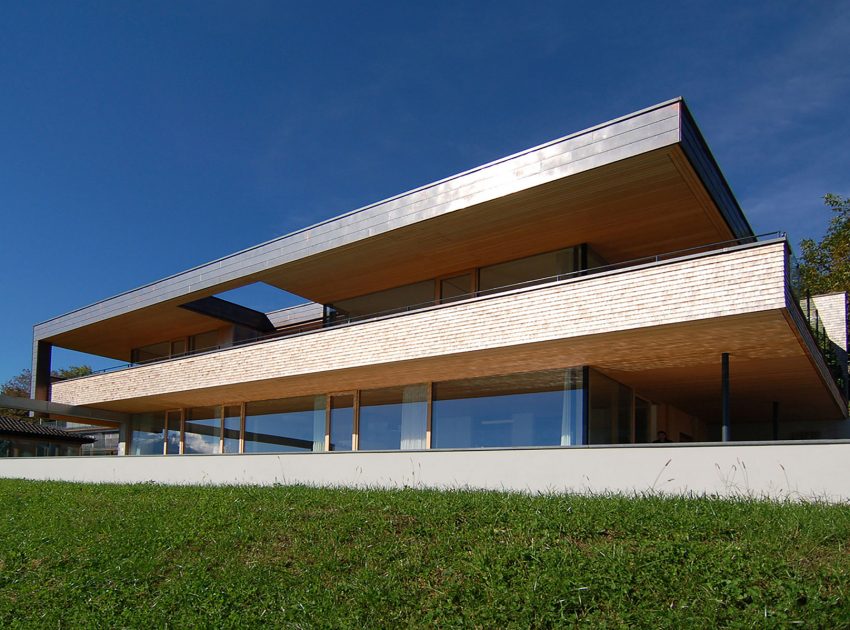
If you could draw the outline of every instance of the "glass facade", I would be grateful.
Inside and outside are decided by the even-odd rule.
[[[163,455],[163,440],[165,420],[165,413],[161,412],[138,414],[133,416],[130,449],[131,455]]]
[[[359,422],[359,450],[405,450],[426,448],[428,384],[420,384],[410,386],[362,391],[360,395]]]
[[[440,279],[440,303],[446,303],[469,297],[473,290],[473,277],[471,273],[467,273],[448,278]]]
[[[208,332],[197,334],[189,337],[190,350],[193,352],[201,352],[218,348],[219,346],[219,331],[214,330]]]
[[[167,412],[166,437],[165,454],[179,454],[181,441],[181,428],[182,412],[179,410]]]
[[[246,408],[244,447],[244,453],[308,451],[324,451],[325,419],[325,396],[306,396],[302,397],[247,403]]]
[[[652,418],[652,406],[650,402],[640,398],[635,398],[634,417],[635,434],[634,439],[634,443],[648,443],[652,441],[654,436],[651,435],[650,429]]]
[[[545,281],[550,280],[555,276],[578,271],[581,267],[581,247],[577,246],[480,268],[479,273],[479,291],[490,291],[506,287],[531,283],[535,281]]]
[[[601,266],[604,262],[586,243],[479,268],[452,276],[413,283],[339,301],[326,305],[326,321],[331,324],[355,319],[394,313],[427,306],[438,302],[445,303],[469,297],[475,292],[477,279],[477,291],[487,293],[550,280],[557,276]]]
[[[129,454],[251,453],[394,450],[552,446],[639,443],[649,442],[655,407],[647,400],[635,397],[633,390],[596,370],[584,366],[339,393],[251,402],[241,405],[211,406],[133,416]]]
[[[241,416],[241,406],[236,405],[232,406],[228,406],[224,407],[223,434],[222,444],[224,453],[238,453],[240,448]]]
[[[426,306],[434,303],[435,293],[435,286],[434,279],[380,291],[370,294],[336,302],[327,306],[329,320],[333,322],[372,315],[390,314],[394,312],[403,311],[413,306]]]
[[[623,444],[632,442],[633,394],[631,389],[606,376],[595,370],[590,370],[590,376],[588,422],[588,444]]]
[[[352,450],[353,444],[354,422],[354,394],[344,394],[331,396],[330,415],[330,451],[348,451]]]
[[[583,381],[581,367],[537,372],[445,382],[434,384],[432,411],[432,448],[460,448],[546,446],[579,443],[583,421]]]
[[[214,454],[220,452],[221,429],[221,406],[193,408],[187,410],[184,423],[183,448],[183,454]]]
[[[211,331],[185,338],[160,342],[137,348],[131,349],[131,363],[145,363],[183,356],[187,353],[187,339],[192,351],[202,351],[217,348],[219,343],[219,331]]]

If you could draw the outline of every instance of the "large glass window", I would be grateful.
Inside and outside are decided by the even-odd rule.
[[[324,450],[325,432],[325,396],[307,396],[301,397],[247,403],[246,408],[244,453],[249,453]]]
[[[161,412],[152,413],[138,414],[132,416],[132,429],[130,445],[130,454],[135,455],[163,455],[163,435],[165,420],[165,413]]]
[[[428,384],[362,391],[360,395],[359,426],[359,450],[426,449],[427,409]]]
[[[577,271],[580,267],[580,247],[570,247],[564,249],[532,256],[499,264],[483,267],[479,270],[479,291],[487,291],[540,280],[550,279],[554,276]]]
[[[190,344],[190,350],[193,352],[200,352],[217,349],[219,346],[219,331],[215,330],[194,335],[189,338]]]
[[[186,342],[184,338],[171,341],[159,342],[131,350],[131,362],[136,363],[144,363],[167,359],[184,355],[186,350]]]
[[[376,315],[388,314],[405,310],[409,307],[415,306],[419,307],[433,304],[435,295],[435,285],[433,280],[426,281],[407,285],[335,302],[328,306],[330,322],[345,321],[349,318],[355,318]]]
[[[166,454],[180,454],[181,425],[181,410],[176,410],[167,412],[166,437]]]
[[[214,454],[220,452],[221,427],[221,406],[205,407],[187,409],[184,425],[184,454]]]
[[[462,448],[554,445],[580,443],[583,417],[581,368],[572,368],[438,383],[434,384],[432,411],[432,448]]]
[[[640,398],[635,398],[635,408],[634,412],[635,420],[634,424],[635,426],[634,433],[635,443],[648,443],[652,441],[650,430],[652,419],[652,406],[650,402]]]
[[[354,394],[343,394],[331,396],[330,415],[330,451],[347,451],[352,450],[352,441],[354,429]]]
[[[171,343],[166,341],[136,348],[131,351],[131,362],[136,363],[145,363],[169,358],[171,355]]]
[[[473,290],[472,274],[468,273],[446,278],[440,279],[440,299],[441,303],[445,303],[469,297]]]
[[[225,406],[223,433],[223,453],[238,453],[239,449],[241,425],[241,406],[237,405]]]
[[[632,390],[595,370],[590,370],[589,407],[588,423],[589,431],[588,444],[620,444],[632,442],[632,413],[633,397]]]

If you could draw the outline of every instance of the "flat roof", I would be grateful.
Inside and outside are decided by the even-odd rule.
[[[273,272],[275,268],[382,234],[616,162],[677,144],[681,147],[731,232],[737,238],[754,235],[681,97],[676,98],[560,138],[344,214],[78,309],[38,324],[34,328],[34,340],[43,339],[150,306],[186,297],[187,301],[199,295],[208,295],[259,280],[256,276]]]

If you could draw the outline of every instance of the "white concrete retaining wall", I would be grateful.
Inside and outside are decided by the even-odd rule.
[[[689,494],[850,502],[850,441],[828,442],[675,446],[668,445],[494,450],[331,453],[298,453],[255,455],[204,455],[125,457],[11,458],[0,459],[0,477],[89,482],[189,484],[303,484],[315,486],[465,488],[543,493],[640,493]]]

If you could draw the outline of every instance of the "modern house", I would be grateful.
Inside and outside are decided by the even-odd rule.
[[[847,434],[847,316],[844,294],[809,298],[797,287],[794,260],[784,234],[755,236],[684,102],[678,98],[504,158],[104,300],[34,326],[32,398],[49,414],[120,426],[119,453],[135,455],[508,448],[648,443],[662,430],[674,443],[839,437]],[[118,359],[125,368],[50,384],[52,346]],[[304,297],[306,304],[265,314],[217,296],[256,282]]]

